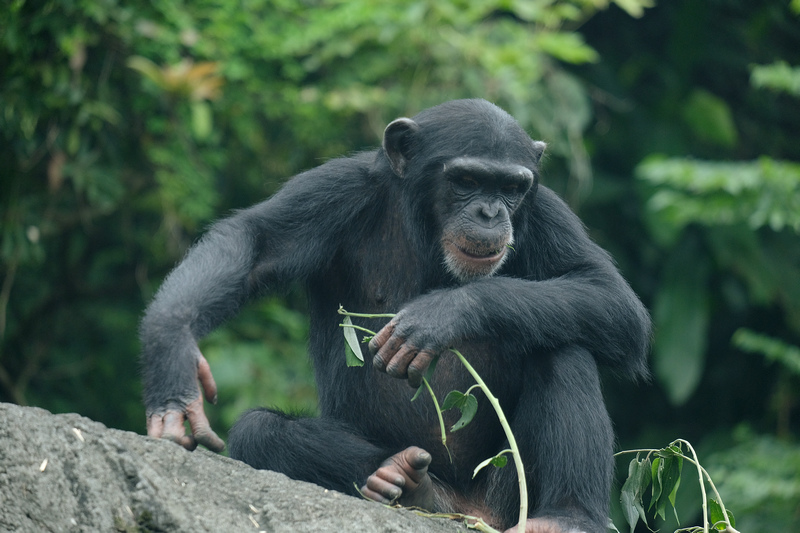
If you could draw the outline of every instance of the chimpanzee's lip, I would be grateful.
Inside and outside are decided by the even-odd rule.
[[[494,263],[500,261],[506,252],[506,247],[502,247],[498,249],[490,250],[483,252],[484,251],[467,250],[453,243],[453,246],[459,254],[465,256],[466,259],[472,262],[485,263]]]

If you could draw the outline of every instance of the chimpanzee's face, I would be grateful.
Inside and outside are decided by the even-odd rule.
[[[534,175],[531,170],[521,165],[505,163],[485,158],[458,157],[445,164],[440,177],[439,200],[436,209],[442,231],[441,240],[445,264],[449,272],[462,282],[494,274],[504,262],[513,241],[512,215],[534,183]]]

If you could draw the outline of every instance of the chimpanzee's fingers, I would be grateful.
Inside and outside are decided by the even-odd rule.
[[[370,354],[374,356],[392,335],[395,327],[395,322],[393,319],[377,333],[370,341],[368,346],[369,348]]]
[[[378,371],[385,371],[392,360],[405,346],[405,340],[394,333],[380,348],[373,359],[373,366],[375,366]]]
[[[213,404],[217,404],[217,388],[211,371],[210,366],[205,358],[202,354],[198,353],[199,357],[197,372],[198,379],[202,387],[206,400]]]
[[[364,496],[384,504],[390,504],[397,500],[402,494],[402,477],[399,478],[400,483],[396,483],[397,480],[385,480],[376,473],[369,477],[366,483],[361,490]]]
[[[386,365],[386,373],[391,376],[397,378],[405,378],[408,376],[407,372],[409,364],[411,363],[417,353],[416,349],[404,343],[397,352],[392,357]]]
[[[361,489],[361,494],[370,500],[387,505],[391,505],[395,499],[390,499],[383,496],[381,492],[374,491],[365,485]]]
[[[146,422],[147,426],[147,432],[148,436],[156,438],[161,438],[164,430],[164,426],[163,415],[152,414],[148,417]]]
[[[163,417],[163,429],[161,437],[172,441],[191,451],[195,449],[197,445],[193,437],[186,435],[184,424],[184,412],[173,410],[167,410]]]
[[[427,371],[435,355],[428,351],[419,351],[409,365],[407,369],[408,383],[412,388],[416,388],[420,386],[423,377]]]
[[[220,452],[225,448],[225,443],[216,434],[212,429],[206,416],[203,409],[203,398],[199,397],[195,400],[186,406],[186,413],[191,427],[193,440],[214,452]]]

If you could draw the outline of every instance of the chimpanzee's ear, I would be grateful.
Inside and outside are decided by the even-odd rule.
[[[532,141],[533,146],[537,165],[539,163],[546,147],[546,143],[542,141]]]
[[[414,135],[419,129],[419,125],[411,119],[407,118],[398,118],[389,124],[385,130],[382,146],[393,170],[397,176],[403,177],[407,161],[410,156],[411,141]]]

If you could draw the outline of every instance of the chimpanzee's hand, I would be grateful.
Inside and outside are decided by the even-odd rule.
[[[211,428],[203,408],[203,397],[199,393],[196,399],[190,402],[182,409],[168,407],[164,410],[149,415],[147,419],[147,431],[149,436],[157,438],[163,438],[171,440],[191,451],[195,449],[197,444],[201,444],[210,450],[216,452],[221,452],[226,445],[215,433]],[[204,356],[198,353],[197,377],[202,387],[205,398],[210,402],[216,403],[217,391],[215,382],[208,363]],[[191,435],[186,435],[184,423],[187,418],[191,428]]]
[[[374,355],[373,366],[380,371],[384,371],[392,377],[407,379],[410,386],[416,388],[421,384],[422,378],[435,357],[445,350],[464,334],[458,325],[461,321],[464,302],[457,303],[453,291],[442,290],[434,292],[413,301],[396,314],[394,318],[376,334],[369,344],[370,353]]]

